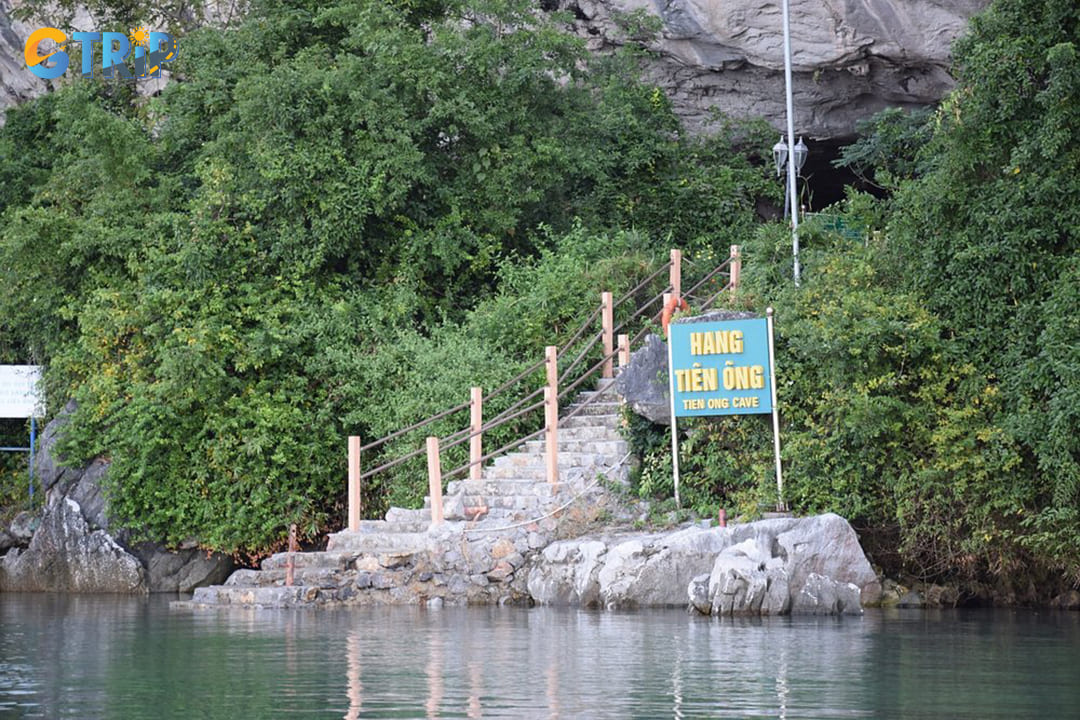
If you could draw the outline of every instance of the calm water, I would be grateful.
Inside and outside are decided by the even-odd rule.
[[[611,718],[767,717],[806,718],[1080,718],[1080,614],[991,611],[946,612],[874,611],[855,618],[790,618],[716,622],[675,611],[624,613],[502,608],[423,610],[411,608],[360,609],[334,612],[238,611],[194,613],[170,611],[164,599],[0,595],[0,718],[170,718],[197,719],[414,717]]]

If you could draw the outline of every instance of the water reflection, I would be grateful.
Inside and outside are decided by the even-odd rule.
[[[344,720],[358,720],[362,711],[363,691],[361,676],[361,651],[359,631],[352,628],[347,634],[346,645],[346,694],[349,703],[348,712],[344,715]]]
[[[972,613],[872,612],[861,618],[791,618],[715,621],[672,612],[605,613],[563,610],[371,608],[337,612],[252,611],[173,614],[158,600],[0,595],[0,716],[22,718],[216,718],[339,717],[349,720],[379,717],[495,718],[902,717],[1068,717],[1080,706],[1074,661],[1080,646],[1080,615],[994,612]]]

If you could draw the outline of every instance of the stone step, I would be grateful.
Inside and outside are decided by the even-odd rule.
[[[304,606],[310,603],[318,596],[319,588],[300,585],[289,587],[256,587],[214,586],[197,588],[190,602],[194,606],[225,606],[263,608],[280,608]]]
[[[603,440],[599,439],[589,440],[568,440],[560,438],[558,445],[559,453],[590,453],[603,454],[611,456],[617,455],[621,457],[629,450],[629,443],[624,440]],[[542,440],[526,441],[524,446],[527,452],[541,455],[545,452],[546,442]]]
[[[260,570],[242,569],[234,572],[225,582],[225,586],[232,587],[284,587],[287,576],[287,569]],[[343,574],[350,571],[345,570],[321,567],[296,567],[293,574],[294,578],[294,585],[301,585],[310,587],[333,588],[340,586]]]
[[[613,453],[605,453],[601,451],[584,450],[586,451],[573,452],[559,451],[558,456],[558,463],[560,467],[570,468],[584,465],[588,465],[606,461]],[[543,453],[535,452],[520,452],[496,458],[495,462],[484,470],[528,466],[545,463],[545,457]]]
[[[621,403],[613,402],[595,401],[583,407],[579,410],[578,407],[584,403],[576,403],[568,407],[560,409],[560,415],[566,417],[572,414],[576,417],[587,416],[603,416],[614,415],[618,416],[622,407]]]
[[[464,495],[464,507],[486,507],[490,511],[495,509],[512,510],[522,510],[535,511],[543,505],[542,499],[534,495]]]
[[[349,569],[353,564],[358,554],[356,551],[316,552],[297,552],[292,554],[294,559],[294,567],[301,568],[344,570]],[[260,564],[261,570],[272,570],[284,568],[288,561],[289,553],[278,553],[270,557],[263,559]]]
[[[564,428],[591,428],[600,427],[613,429],[618,427],[620,422],[620,416],[614,413],[604,414],[585,414],[583,413],[570,418],[560,419],[559,426],[560,431]]]
[[[537,457],[537,464],[485,468],[484,479],[490,481],[519,480],[546,481],[546,465],[542,464],[542,457]],[[559,463],[559,477],[563,481],[581,472],[587,473],[602,472],[613,467],[619,458],[600,456],[595,456],[599,459],[591,463],[579,462],[571,464]]]
[[[496,496],[519,495],[547,498],[552,495],[552,489],[549,483],[532,480],[476,480],[458,481],[448,484],[447,495],[461,493],[467,496],[478,495]]]
[[[433,538],[426,532],[353,532],[346,530],[329,535],[328,551],[333,552],[350,551],[366,553],[380,553],[413,552],[423,550],[430,546]]]

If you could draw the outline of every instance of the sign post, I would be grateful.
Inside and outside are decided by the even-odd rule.
[[[671,324],[669,328],[669,387],[671,402],[673,468],[677,504],[679,481],[676,422],[678,417],[755,414],[772,414],[778,496],[777,509],[784,508],[778,413],[776,396],[773,330],[773,310],[769,307],[765,318],[751,318],[705,322],[684,321]]]
[[[34,460],[36,445],[36,418],[43,414],[42,403],[37,388],[41,375],[41,367],[30,365],[0,365],[0,418],[30,419],[30,440],[29,447],[0,447],[0,451],[29,452],[29,496],[32,502],[34,491]]]

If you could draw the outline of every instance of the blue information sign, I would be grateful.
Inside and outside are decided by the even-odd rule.
[[[771,413],[772,409],[772,379],[770,371],[768,321],[763,318],[710,322],[676,322],[669,326],[671,349],[671,382],[675,417]]]

